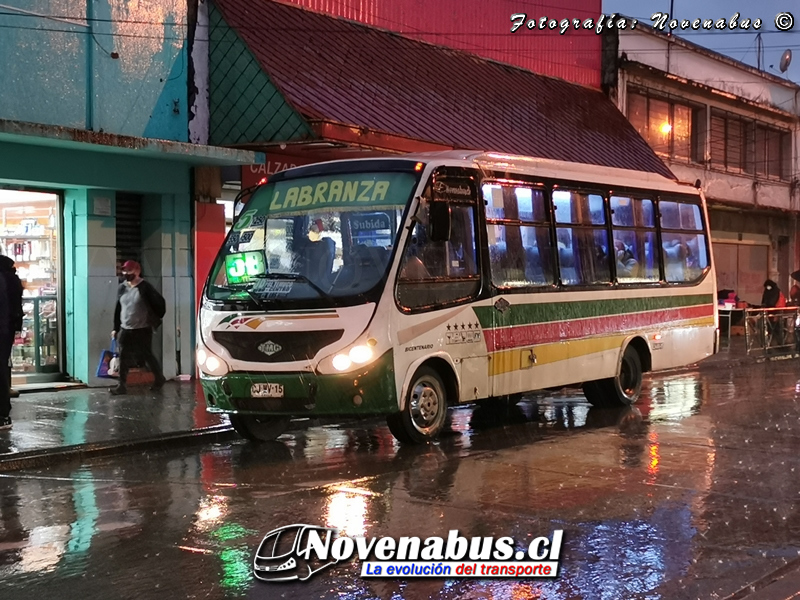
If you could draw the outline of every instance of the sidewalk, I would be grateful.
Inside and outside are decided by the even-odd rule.
[[[720,343],[721,347],[718,353],[700,362],[697,366],[702,369],[727,367],[728,366],[733,366],[747,362],[748,363],[758,362],[756,358],[747,356],[744,336],[733,336],[728,340],[722,339]]]
[[[131,393],[125,396],[110,396],[108,388],[87,388],[25,393],[12,401],[13,430],[0,431],[0,471],[32,466],[41,466],[70,457],[77,459],[131,449],[138,449],[198,441],[209,441],[215,437],[234,437],[226,416],[207,413],[199,383],[170,381],[160,392],[150,392],[147,386],[129,388]]]

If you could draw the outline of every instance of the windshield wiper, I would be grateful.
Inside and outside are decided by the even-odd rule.
[[[263,273],[255,276],[255,278],[276,280],[285,279],[295,281],[300,281],[307,284],[323,298],[333,301],[336,299],[308,278],[300,274],[280,273]]]

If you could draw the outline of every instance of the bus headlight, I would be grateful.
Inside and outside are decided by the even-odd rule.
[[[370,362],[374,357],[374,353],[370,345],[374,346],[376,342],[373,340],[368,340],[367,345],[358,345],[351,347],[347,354],[341,353],[334,356],[332,360],[332,366],[338,371],[346,371],[351,368],[354,364],[359,365]],[[375,343],[370,344],[371,341]]]
[[[218,377],[227,374],[229,370],[227,365],[224,360],[204,348],[198,348],[196,356],[198,366],[203,373],[209,375]]]
[[[363,345],[358,345],[350,349],[349,353],[349,359],[354,363],[358,364],[362,364],[367,362],[372,359],[373,354],[372,349],[367,346]]]
[[[345,371],[351,367],[352,363],[351,359],[347,355],[343,354],[338,354],[333,358],[332,363],[334,368],[339,371]]]

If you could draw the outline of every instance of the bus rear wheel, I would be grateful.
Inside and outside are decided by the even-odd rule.
[[[618,374],[612,378],[584,383],[583,390],[588,402],[597,407],[616,407],[633,405],[638,399],[641,392],[643,373],[641,359],[637,350],[629,344],[623,354]]]
[[[234,429],[240,436],[253,442],[266,442],[274,440],[287,430],[290,422],[289,417],[262,416],[252,415],[230,414],[229,418]]]
[[[408,389],[403,410],[387,417],[387,424],[391,432],[401,443],[416,444],[421,444],[435,439],[443,429],[447,416],[447,398],[446,387],[441,377],[436,370],[427,366],[422,366],[416,371]]]

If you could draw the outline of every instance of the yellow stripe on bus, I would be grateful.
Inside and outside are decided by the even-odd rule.
[[[620,347],[627,335],[580,339],[543,345],[521,350],[517,349],[499,352],[491,354],[491,359],[489,363],[489,375],[493,376],[528,368],[530,352],[532,349],[536,357],[536,366],[548,364]]]
[[[620,335],[578,339],[498,352],[490,354],[489,371],[490,376],[500,375],[529,367],[531,349],[535,355],[537,366],[566,360],[570,358],[576,358],[621,347],[622,342],[632,334],[627,332]],[[671,327],[668,329],[714,325],[714,317],[702,317],[681,322],[680,327]],[[647,332],[641,333],[647,338]]]

